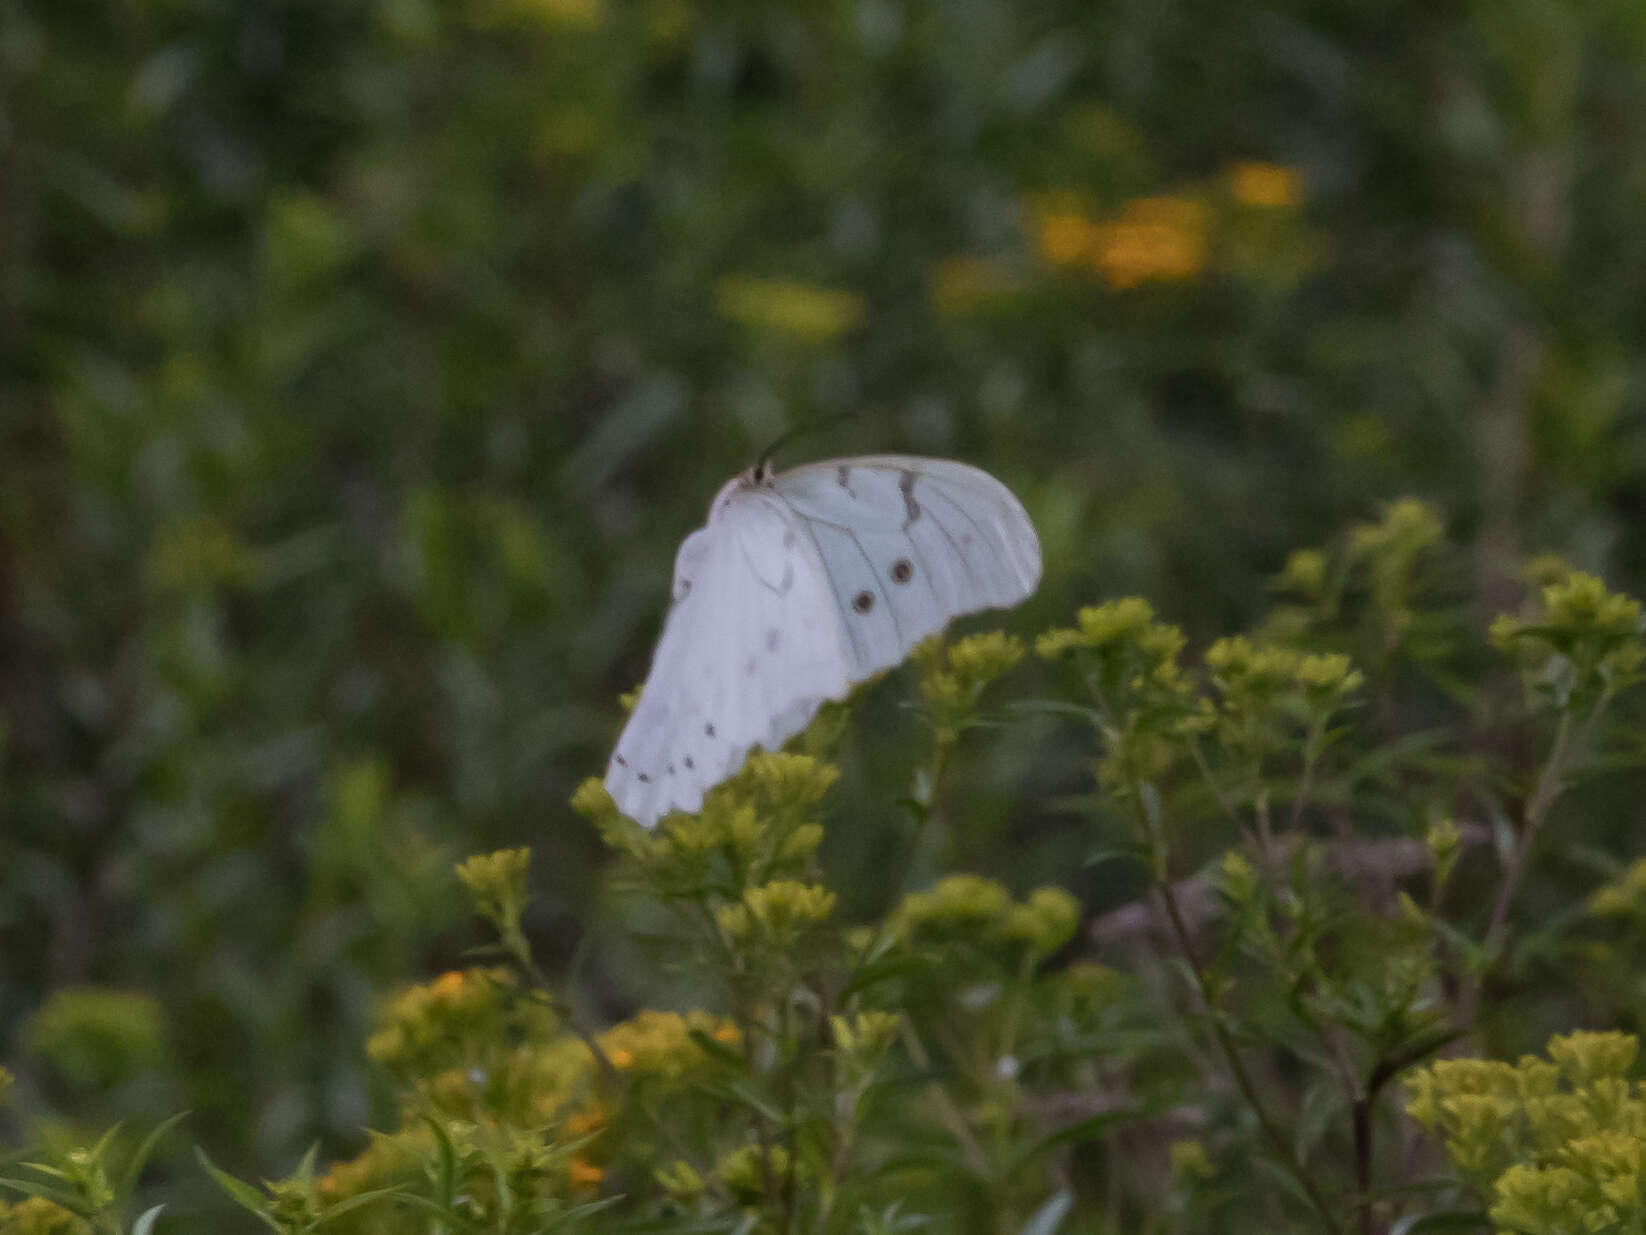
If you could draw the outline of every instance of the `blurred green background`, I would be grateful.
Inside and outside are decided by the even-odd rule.
[[[0,1057],[22,1078],[20,1105],[90,1126],[192,1110],[186,1132],[231,1169],[276,1175],[318,1137],[326,1153],[352,1152],[385,1111],[362,1046],[382,994],[453,963],[479,938],[450,871],[455,858],[506,843],[535,847],[537,947],[603,1017],[644,1000],[644,964],[600,925],[598,840],[563,803],[604,761],[659,624],[674,550],[720,485],[784,431],[847,411],[780,459],[891,450],[952,456],[987,467],[1020,493],[1045,542],[1045,584],[1012,628],[1062,623],[1079,603],[1139,592],[1199,642],[1261,616],[1283,558],[1410,492],[1438,503],[1463,546],[1456,586],[1483,615],[1504,602],[1519,553],[1553,549],[1638,595],[1645,587],[1646,9],[1636,1],[817,0],[804,4],[710,0],[0,0]],[[999,737],[967,775],[976,829],[956,839],[956,862],[1031,884],[1074,877],[1080,841],[1048,805],[1089,785],[1079,747],[1026,729]],[[895,679],[859,705],[827,852],[855,912],[883,907],[896,795],[921,740]]]

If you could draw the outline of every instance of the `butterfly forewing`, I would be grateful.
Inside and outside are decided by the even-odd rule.
[[[913,645],[963,613],[1016,604],[1033,591],[1039,576],[1039,546],[1031,523],[1010,491],[985,473],[959,463],[899,456],[875,456],[796,468],[775,478],[774,488],[813,530],[831,570],[831,583],[847,633],[857,635],[854,675],[861,678],[901,660]]]

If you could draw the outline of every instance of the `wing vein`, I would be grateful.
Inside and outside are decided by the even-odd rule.
[[[830,568],[826,554],[811,527],[811,520],[778,493],[775,498],[800,526],[811,542],[818,561],[829,581],[830,593],[837,597],[841,595],[834,573]],[[840,626],[850,640],[860,662],[867,659],[864,648],[849,623],[841,621]],[[825,520],[817,521],[821,523],[829,523]]]

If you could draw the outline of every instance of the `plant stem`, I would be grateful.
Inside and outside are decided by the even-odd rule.
[[[894,897],[900,898],[910,890],[909,883],[916,871],[921,847],[930,821],[936,810],[938,786],[956,737],[944,730],[935,734],[932,756],[927,767],[927,782],[924,794],[917,793],[912,800],[915,807],[915,823],[909,838],[901,867],[892,886]]]
[[[1370,1197],[1372,1156],[1372,1132],[1371,1125],[1372,1099],[1366,1094],[1355,1098],[1352,1104],[1352,1120],[1355,1166],[1357,1224],[1360,1235],[1373,1235],[1373,1216]]]
[[[515,940],[505,938],[505,946],[545,998],[554,1014],[568,1025],[589,1051],[604,1078],[614,1089],[621,1090],[625,1085],[625,1079],[594,1035],[585,1025],[567,1000],[561,998],[537,964],[523,936]]]
[[[1200,960],[1168,877],[1157,880],[1157,888],[1179,951],[1192,972],[1215,1039],[1232,1077],[1274,1151],[1310,1202],[1327,1230],[1336,1234],[1341,1229],[1330,1206],[1314,1182],[1298,1163],[1282,1130],[1264,1104],[1228,1027],[1224,1024],[1216,1006],[1216,996],[1209,975]],[[1144,834],[1152,847],[1164,845],[1163,839],[1155,836],[1141,803],[1141,786],[1134,784],[1131,796],[1137,807]],[[1156,869],[1166,870],[1165,854],[1157,856]]]
[[[1324,733],[1326,718],[1323,714],[1311,723],[1305,742],[1303,768],[1288,823],[1288,831],[1296,831],[1301,821],[1301,816],[1311,795]]]
[[[1485,968],[1494,965],[1504,945],[1510,907],[1524,874],[1532,847],[1553,806],[1563,789],[1575,752],[1583,747],[1610,699],[1610,691],[1603,693],[1582,723],[1574,728],[1572,711],[1561,712],[1551,748],[1525,807],[1522,824],[1498,889],[1483,942],[1485,966],[1471,981],[1460,999],[1457,1024],[1472,1024],[1485,978]]]

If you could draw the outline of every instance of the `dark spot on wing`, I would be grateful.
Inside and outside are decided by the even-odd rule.
[[[850,468],[844,464],[837,467],[837,483],[843,488],[849,489]]]
[[[767,630],[765,638],[765,645],[768,653],[775,653],[778,649],[781,643],[781,631],[776,627],[772,627]]]
[[[860,614],[867,614],[872,610],[874,603],[874,596],[870,591],[862,590],[854,598],[852,604],[855,611]]]
[[[686,756],[683,761],[685,767],[689,770],[693,769],[695,766],[694,759],[690,756]]]
[[[706,736],[712,738],[716,736],[716,731],[714,725],[711,723],[706,723],[704,727],[704,732]]]
[[[905,531],[919,518],[922,512],[913,495],[913,490],[917,475],[911,471],[905,470],[900,473],[899,488],[905,503],[905,519],[902,526]]]
[[[906,558],[901,558],[894,562],[890,570],[890,576],[895,583],[906,584],[912,579],[914,572],[912,563]]]
[[[620,755],[614,755],[614,761],[618,766],[626,768],[628,764],[625,758]]]
[[[651,777],[646,773],[638,773],[638,780],[642,783],[650,783]]]

